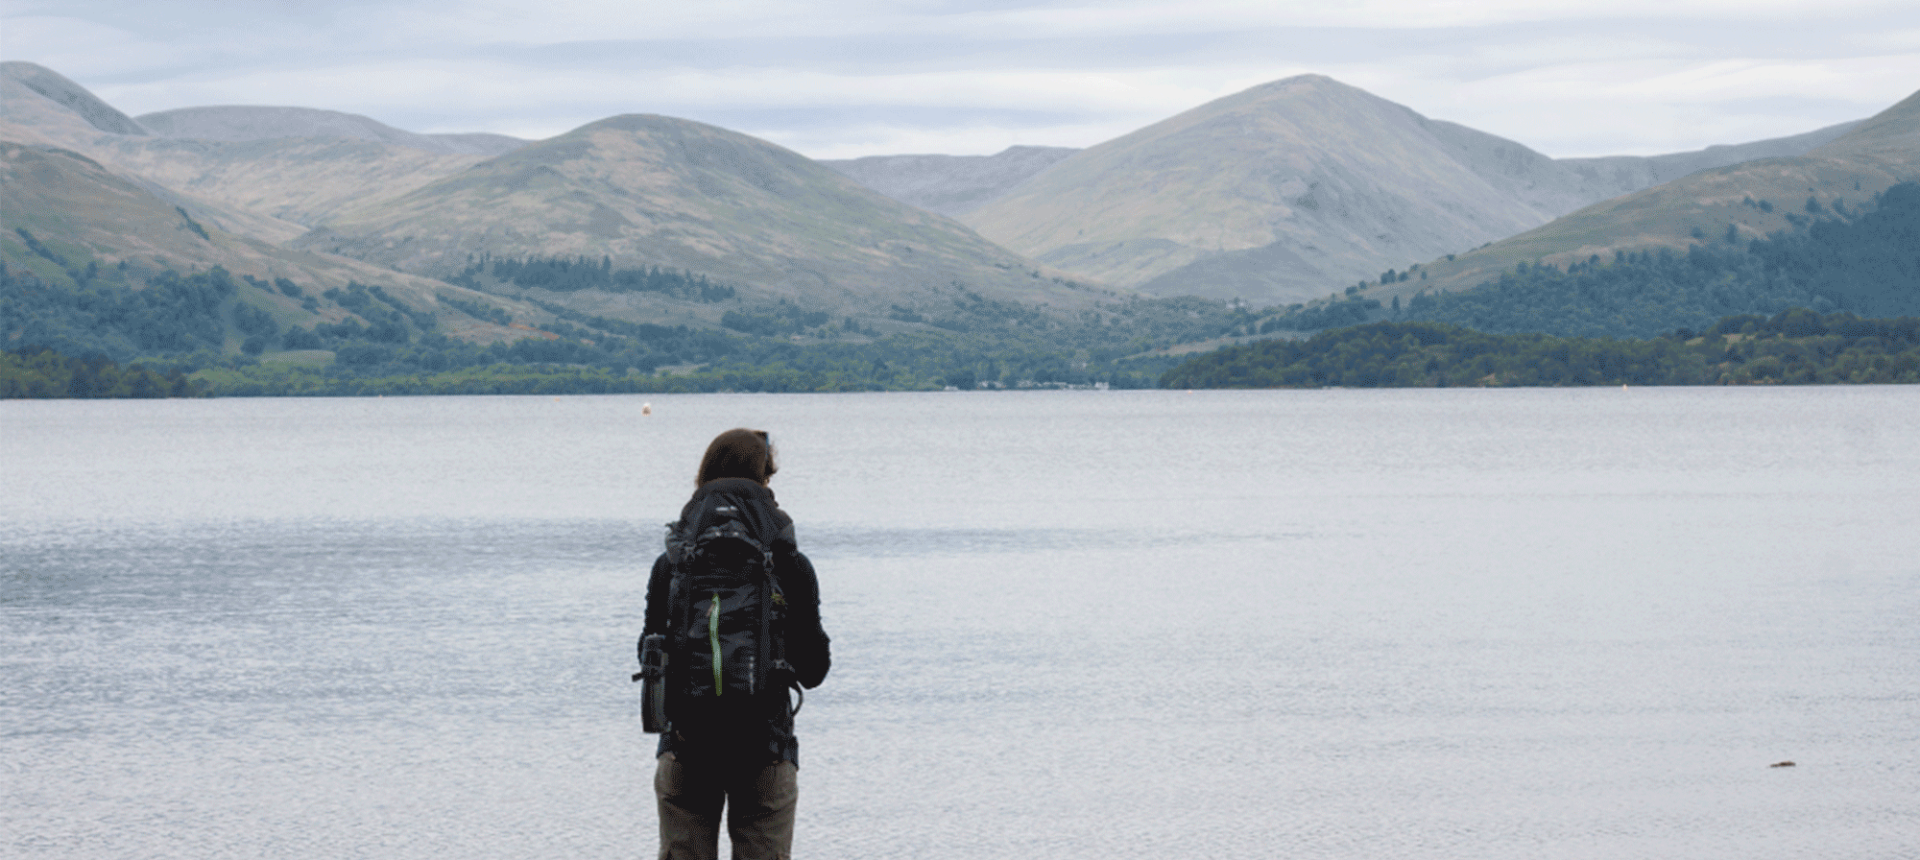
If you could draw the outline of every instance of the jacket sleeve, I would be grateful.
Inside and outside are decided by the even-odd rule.
[[[642,636],[666,632],[669,623],[668,614],[669,592],[671,577],[671,565],[666,554],[662,553],[654,562],[647,585]]]
[[[819,685],[827,675],[831,664],[829,637],[824,631],[820,616],[820,602],[817,576],[808,558],[797,550],[784,555],[781,576],[789,607],[786,648],[788,662],[794,667],[797,679],[804,688],[810,689]]]

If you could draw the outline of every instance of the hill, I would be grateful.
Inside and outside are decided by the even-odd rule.
[[[352,260],[293,250],[227,231],[197,218],[192,210],[157,195],[79,153],[0,142],[0,183],[5,186],[7,204],[0,215],[5,232],[0,242],[10,243],[4,259],[58,282],[59,272],[44,268],[45,255],[25,249],[19,233],[26,230],[73,264],[127,265],[145,269],[197,270],[217,266],[263,278],[286,277],[323,287],[344,285],[350,280],[377,280],[431,291],[437,284]]]
[[[751,288],[768,297],[801,302],[837,313],[886,314],[889,308],[933,310],[971,293],[994,300],[1081,306],[1101,294],[1061,282],[1026,260],[993,245],[959,224],[886,198],[802,156],[761,140],[700,123],[649,114],[606,119],[501,156],[397,197],[371,203],[334,219],[296,243],[426,275],[451,275],[480,257],[608,259],[614,267],[655,265],[687,270]]]
[[[330,294],[362,284],[381,285],[383,293],[437,332],[483,342],[519,336],[493,316],[503,314],[537,318],[522,304],[344,258],[290,249],[224,230],[78,153],[0,141],[0,186],[5,188],[6,205],[0,208],[0,281],[5,281],[4,346],[65,345],[81,352],[103,351],[120,360],[170,348],[141,349],[139,341],[115,333],[128,325],[147,332],[146,342],[165,345],[179,340],[151,327],[201,331],[194,348],[238,350],[248,333],[248,320],[271,319],[273,330],[342,322],[359,314]],[[207,283],[223,290],[214,304],[192,304],[190,316],[163,300],[177,285],[217,272]]]

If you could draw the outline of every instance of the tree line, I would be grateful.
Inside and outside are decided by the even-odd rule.
[[[1685,328],[1657,338],[1563,337],[1536,333],[1488,334],[1441,322],[1381,322],[1320,333],[1304,340],[1276,340],[1227,348],[1193,359],[1165,373],[1159,384],[1171,388],[1227,388],[1412,387],[1888,383],[1920,383],[1920,317],[1864,319],[1842,311],[1825,315],[1797,307],[1772,316],[1740,315],[1726,317],[1699,334]]]
[[[496,282],[559,292],[571,292],[591,289],[612,292],[655,292],[694,301],[717,302],[735,298],[735,287],[711,280],[701,274],[656,266],[614,269],[610,256],[599,259],[550,257],[498,258],[482,255],[472,259],[462,271],[449,278],[448,282],[478,290],[483,288],[483,277]]]
[[[205,392],[205,386],[189,379],[178,368],[164,373],[136,365],[124,367],[98,353],[85,358],[69,357],[45,348],[0,352],[0,399],[61,398],[150,398],[199,396]]]
[[[1718,238],[1699,233],[1700,242],[1681,252],[1670,249],[1616,253],[1609,262],[1595,255],[1565,267],[1526,262],[1471,291],[1417,294],[1402,311],[1377,314],[1376,318],[1446,322],[1489,333],[1544,332],[1563,335],[1645,337],[1680,327],[1703,327],[1722,317],[1737,314],[1774,314],[1796,306],[1819,312],[1847,311],[1864,317],[1887,317],[1920,313],[1920,184],[1902,183],[1876,196],[1868,208],[1849,208],[1843,200],[1826,207],[1810,198],[1793,230],[1745,240],[1733,224]]]

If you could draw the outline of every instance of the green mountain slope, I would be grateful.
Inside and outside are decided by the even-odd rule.
[[[1897,183],[1920,179],[1920,93],[1916,93],[1803,156],[1758,160],[1696,173],[1652,188],[1583,208],[1545,225],[1424,266],[1429,280],[1377,287],[1366,293],[1385,302],[1396,296],[1407,298],[1425,289],[1468,289],[1524,262],[1565,266],[1597,256],[1608,260],[1616,253],[1664,248],[1679,251],[1707,239],[1724,237],[1730,228],[1740,237],[1749,240],[1787,229],[1817,213],[1864,203]]]

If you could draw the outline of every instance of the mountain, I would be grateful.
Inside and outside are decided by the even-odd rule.
[[[1556,214],[1659,184],[1696,172],[1761,158],[1797,156],[1840,136],[1859,122],[1842,123],[1798,135],[1662,155],[1551,159],[1508,141],[1452,123],[1431,120],[1431,130],[1484,177],[1505,185],[1512,194],[1530,197],[1535,207]],[[1050,166],[1081,150],[1064,147],[1014,146],[994,156],[888,155],[821,162],[875,190],[908,204],[953,217],[962,216],[1007,194]]]
[[[471,252],[518,258],[594,258],[631,269],[667,268],[725,281],[750,302],[784,299],[869,319],[934,314],[977,298],[1078,307],[1104,292],[1073,286],[1031,261],[994,246],[953,221],[895,202],[796,154],[734,132],[662,117],[618,117],[495,156],[447,151],[466,138],[412,134],[351,114],[293,108],[194,108],[143,115],[146,122],[90,121],[66,105],[79,104],[98,117],[122,116],[71,82],[33,64],[13,63],[0,76],[0,138],[74,151],[210,227],[290,249],[348,256],[428,277],[455,277],[468,268]],[[557,300],[598,302],[585,310],[639,320],[715,321],[725,310],[709,302],[689,304],[664,293],[643,291],[615,298],[568,294]]]
[[[984,236],[1059,268],[1159,295],[1193,294],[1275,304],[1312,297],[1380,271],[1382,261],[1418,261],[1515,233],[1550,219],[1551,208],[1579,195],[1577,183],[1552,170],[1552,161],[1516,143],[1425,119],[1411,110],[1320,75],[1281,80],[1227,97],[1070,156],[1016,189],[963,217]]]
[[[1845,131],[1845,125],[1780,140],[1649,158],[1555,160],[1512,141],[1421,114],[1323,76],[1307,75],[1269,83],[1208,104],[1070,156],[960,217],[984,236],[1061,269],[1157,295],[1191,294],[1272,304],[1309,299],[1406,264],[1458,252],[1544,224],[1560,214],[1705,166],[1767,153],[1804,151]]]
[[[483,155],[462,155],[351,137],[309,137],[227,141],[175,138],[157,135],[53,71],[27,62],[0,63],[0,139],[59,147],[85,155],[156,194],[203,216],[232,232],[273,243],[288,241],[342,210],[365,200],[403,192],[485,160]]]
[[[751,137],[701,123],[653,115],[612,117],[508,153],[404,194],[342,214],[297,243],[299,247],[331,251],[411,272],[444,276],[460,271],[479,256],[609,258],[613,266],[664,266],[696,272],[827,309],[886,314],[888,307],[944,302],[970,291],[994,300],[1081,305],[1095,294],[1043,274],[1034,264],[987,242],[955,222],[891,200],[791,151]]]
[[[1564,265],[1596,256],[1610,260],[1614,252],[1664,248],[1682,250],[1694,243],[1725,237],[1729,230],[1744,240],[1790,229],[1814,216],[1848,211],[1896,183],[1920,179],[1920,91],[1870,118],[1849,126],[1843,134],[1797,157],[1759,159],[1693,173],[1666,183],[1580,209],[1544,225],[1453,257],[1431,261],[1423,267],[1426,279],[1376,287],[1366,293],[1383,301],[1432,288],[1453,290],[1473,287],[1522,262]]]
[[[824,160],[820,162],[872,189],[902,202],[950,217],[963,215],[1001,196],[1061,160],[1079,151],[1063,147],[1015,146],[991,156],[910,155],[886,155],[847,160]]]
[[[135,120],[156,135],[173,138],[234,142],[298,138],[339,138],[377,142],[445,154],[497,156],[526,145],[529,141],[504,135],[472,133],[424,135],[397,129],[361,115],[299,107],[215,106],[186,108],[143,114]]]

